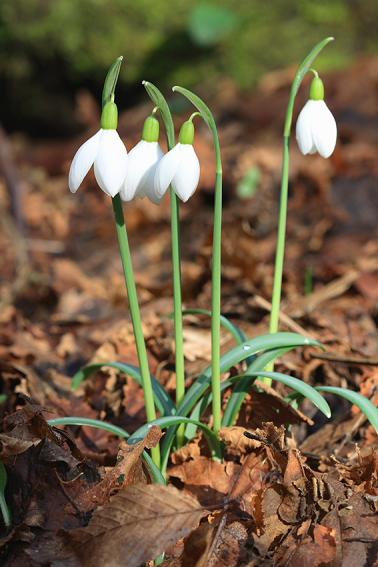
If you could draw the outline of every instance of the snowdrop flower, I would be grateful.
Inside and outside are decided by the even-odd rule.
[[[165,196],[158,197],[154,190],[154,178],[156,169],[164,154],[158,143],[159,133],[159,122],[156,117],[151,116],[146,119],[143,130],[142,139],[130,152],[128,156],[128,169],[126,179],[121,189],[120,196],[123,201],[130,201],[137,195],[142,198],[146,196],[155,204],[160,204]]]
[[[114,102],[109,102],[104,106],[101,119],[101,129],[81,146],[77,152],[71,165],[69,176],[69,186],[72,193],[76,192],[87,174],[92,165],[94,165],[95,176],[99,186],[104,192],[113,197],[119,192],[125,180],[127,169],[127,152],[125,147],[116,130],[118,119],[118,112],[117,107]]]
[[[335,148],[337,135],[337,126],[334,118],[324,101],[324,86],[322,80],[316,76],[312,81],[310,93],[310,99],[306,104],[299,115],[296,127],[296,136],[300,150],[304,155],[309,154],[314,154],[317,150],[322,157],[327,158],[333,153]]]
[[[199,161],[193,147],[194,135],[194,124],[189,120],[183,124],[179,137],[179,143],[162,158],[157,168],[154,181],[154,189],[157,196],[163,197],[171,183],[175,192],[184,203],[189,199],[196,189],[199,181],[200,173],[200,168]]]

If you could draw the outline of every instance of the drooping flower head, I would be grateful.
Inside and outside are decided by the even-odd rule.
[[[317,75],[312,82],[310,92],[310,99],[306,104],[299,115],[296,127],[296,136],[300,150],[304,155],[313,154],[318,151],[324,158],[328,158],[333,152],[335,148],[337,136],[337,128],[335,120],[332,114],[324,101],[324,86],[322,81]]]
[[[174,148],[167,153],[161,160],[157,168],[155,176],[154,187],[156,195],[160,198],[164,196],[170,184],[175,192],[183,202],[186,202],[196,190],[199,181],[200,173],[200,166],[198,158],[193,148],[194,136],[194,126],[191,119],[183,123],[179,136],[179,141]]]
[[[154,116],[151,116],[146,119],[143,130],[142,139],[130,152],[128,156],[128,169],[125,181],[120,192],[121,199],[124,201],[130,201],[137,195],[142,198],[146,196],[155,204],[160,204],[165,196],[158,197],[154,189],[154,178],[157,167],[164,154],[158,143],[160,127],[158,119]]]
[[[116,130],[118,123],[118,110],[115,102],[108,102],[104,107],[102,113],[100,130],[80,147],[75,156],[71,165],[69,176],[69,186],[72,193],[76,192],[93,164],[96,179],[100,187],[104,192],[113,197],[120,191],[125,179],[127,170],[127,152],[125,147]]]

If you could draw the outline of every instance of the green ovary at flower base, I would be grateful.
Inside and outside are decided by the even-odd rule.
[[[151,116],[146,119],[143,130],[142,139],[130,152],[128,158],[128,169],[126,179],[121,189],[120,196],[123,201],[130,201],[137,195],[141,198],[148,197],[154,204],[159,205],[163,200],[165,193],[160,196],[157,195],[154,189],[154,179],[156,170],[164,154],[158,143],[160,126],[159,122],[155,116]]]
[[[69,178],[69,186],[72,193],[76,192],[93,164],[95,176],[99,186],[105,193],[112,197],[119,193],[126,177],[128,161],[127,151],[116,130],[118,120],[118,116],[117,108],[114,102],[109,102],[104,107],[101,120],[101,127],[99,131],[82,145],[77,152],[74,158],[70,169]]]
[[[170,184],[175,192],[183,202],[186,202],[194,193],[198,185],[200,174],[200,166],[198,158],[193,148],[194,134],[194,126],[190,118],[182,126],[179,137],[179,142],[161,160],[155,174],[154,188],[155,192],[158,197],[164,196]]]

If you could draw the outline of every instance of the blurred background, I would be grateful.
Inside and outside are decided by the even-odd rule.
[[[203,83],[215,91],[226,76],[241,91],[253,89],[267,72],[299,63],[305,54],[324,37],[333,36],[337,39],[331,48],[326,49],[319,60],[322,70],[345,69],[359,54],[378,53],[378,4],[376,0],[253,0],[221,0],[214,2],[195,0],[137,0],[16,0],[2,0],[0,4],[0,121],[8,132],[20,130],[34,137],[60,137],[75,134],[81,126],[73,119],[76,92],[85,87],[99,101],[105,75],[111,63],[120,55],[125,56],[116,97],[121,110],[135,105],[145,93],[140,81],[145,79],[157,84],[164,93],[177,83],[192,90]]]

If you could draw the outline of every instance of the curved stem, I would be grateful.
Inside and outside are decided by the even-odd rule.
[[[274,333],[278,331],[280,304],[281,298],[286,230],[289,178],[290,148],[290,136],[295,98],[302,81],[308,71],[315,71],[309,68],[314,60],[327,43],[334,39],[330,37],[325,39],[315,46],[302,62],[298,69],[292,85],[286,116],[284,131],[284,146],[280,206],[278,229],[278,236],[273,287],[272,308],[270,318],[270,333]],[[264,383],[271,385],[272,381],[270,378],[263,378]],[[267,368],[268,372],[273,370],[274,362]]]

